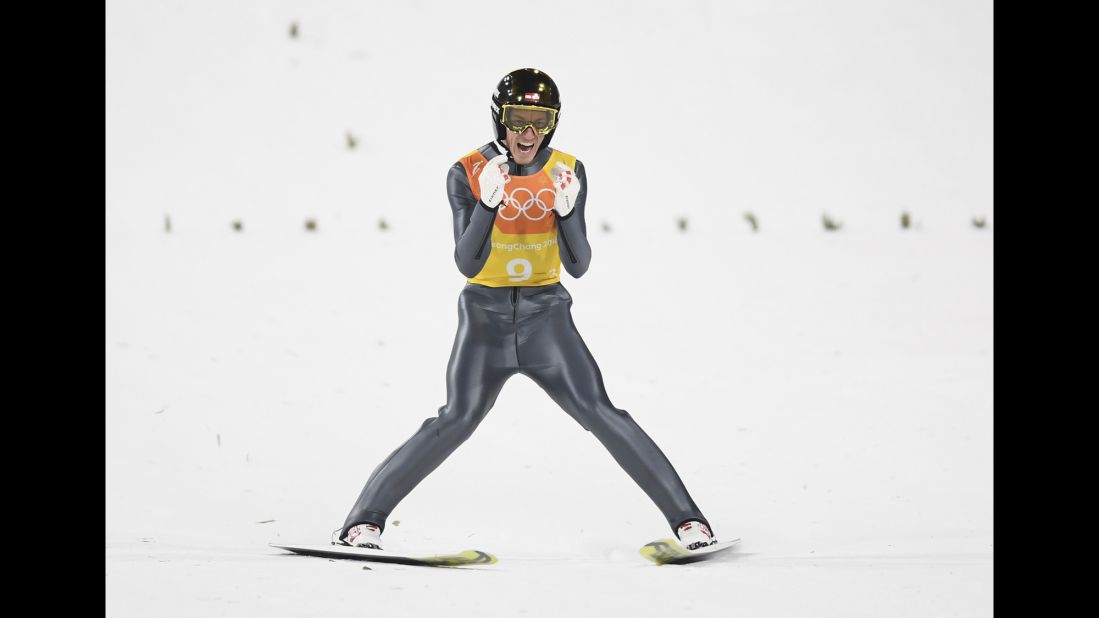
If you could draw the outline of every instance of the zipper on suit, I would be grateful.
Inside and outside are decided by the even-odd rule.
[[[513,324],[515,328],[514,338],[515,354],[516,362],[519,362],[519,347],[518,336],[519,332],[517,320],[517,308],[518,286],[512,286],[513,320]]]

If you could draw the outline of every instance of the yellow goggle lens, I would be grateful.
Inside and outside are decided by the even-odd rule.
[[[504,105],[501,116],[501,123],[508,129],[517,133],[522,133],[527,127],[531,127],[537,134],[547,134],[555,128],[557,114],[556,110],[533,106],[511,105]]]

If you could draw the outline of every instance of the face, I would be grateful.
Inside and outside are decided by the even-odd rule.
[[[505,142],[515,161],[522,165],[530,164],[546,136],[535,132],[532,127],[528,126],[520,134],[506,128]],[[526,110],[515,110],[517,120],[533,120],[539,114]]]

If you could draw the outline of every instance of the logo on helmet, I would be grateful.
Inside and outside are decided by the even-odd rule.
[[[540,98],[539,93],[525,93],[523,97],[523,101],[529,101],[538,102]]]

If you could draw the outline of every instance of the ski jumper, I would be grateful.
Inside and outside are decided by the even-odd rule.
[[[674,532],[684,522],[695,518],[708,524],[666,456],[626,411],[616,408],[609,400],[598,365],[575,327],[571,313],[572,297],[559,280],[562,266],[574,277],[580,277],[590,264],[591,250],[586,237],[585,209],[587,181],[582,164],[575,157],[546,147],[526,166],[509,159],[511,177],[500,205],[492,210],[480,202],[478,176],[486,162],[499,153],[493,142],[461,158],[449,171],[448,190],[454,221],[455,261],[468,280],[458,299],[459,323],[446,373],[447,403],[374,470],[345,521],[341,536],[358,523],[374,523],[382,529],[395,506],[470,436],[494,404],[506,381],[517,372],[528,376],[585,429],[592,433],[659,509]],[[573,169],[582,186],[573,209],[564,219],[553,210],[554,194],[549,171],[560,161]]]

